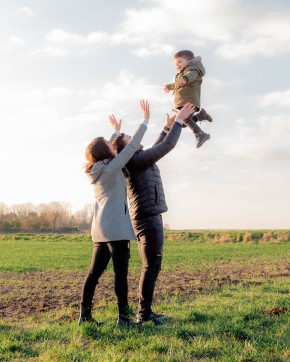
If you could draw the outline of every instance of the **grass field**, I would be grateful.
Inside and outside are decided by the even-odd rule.
[[[105,322],[101,329],[89,324],[79,327],[77,323],[79,296],[83,279],[90,261],[92,246],[89,235],[23,234],[0,235],[0,361],[222,361],[290,361],[290,297],[289,263],[290,257],[289,232],[205,232],[167,232],[166,237],[163,265],[156,288],[154,307],[155,312],[163,312],[168,316],[166,325],[161,328],[155,328],[149,324],[144,325],[139,331],[116,327],[117,311],[113,289],[113,276],[111,262],[95,293],[94,308],[94,317]],[[136,313],[138,282],[140,263],[135,240],[131,244],[131,254],[129,279],[130,285],[129,298],[132,311]]]

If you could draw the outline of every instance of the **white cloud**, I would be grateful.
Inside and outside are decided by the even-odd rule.
[[[227,111],[231,110],[231,107],[227,104],[212,104],[208,106],[207,105],[206,109],[212,111]]]
[[[252,39],[253,38],[246,38],[242,40],[237,42],[227,43],[222,45],[217,49],[216,54],[221,57],[227,59],[236,59],[242,61],[247,61],[254,56],[258,56],[274,57],[280,54],[289,53],[290,51],[290,37],[287,39],[280,38],[276,38],[272,36],[266,36]]]
[[[6,43],[5,42],[1,48],[1,50],[6,51],[16,51],[22,48],[26,43],[24,39],[18,36],[10,36]]]
[[[22,38],[13,36],[11,37],[10,37],[7,43],[8,45],[13,46],[21,46],[25,44],[25,42]]]
[[[47,95],[48,93],[48,97],[65,97],[70,96],[74,93],[73,92],[71,89],[64,87],[54,87],[50,89],[49,88]]]
[[[116,46],[124,44],[132,44],[139,43],[143,40],[127,34],[117,33],[110,34],[106,32],[93,32],[86,34],[71,33],[61,29],[53,29],[44,37],[45,45],[35,50],[31,53],[33,55],[46,54],[54,58],[61,58],[67,56],[72,53],[81,56],[89,54],[98,50],[103,46],[114,45]],[[163,46],[166,51],[167,47]]]
[[[72,53],[80,55],[85,55],[90,52],[94,51],[104,44],[108,43],[110,37],[107,33],[103,32],[94,32],[84,35],[72,33],[67,32],[61,29],[54,29],[48,33],[45,37],[46,45],[40,48],[33,51],[31,55],[38,55],[44,53],[54,58],[59,58],[64,57]]]
[[[216,40],[223,41],[230,40],[232,36],[231,32],[224,26],[220,25],[231,22],[229,15],[231,14],[231,9],[236,7],[236,1],[222,0],[218,2],[214,2],[210,0],[205,0],[201,2],[189,0],[176,1],[172,0],[157,0],[153,2],[151,7],[147,6],[140,10],[131,9],[126,12],[127,19],[124,23],[122,28],[125,33],[141,35],[144,39],[151,41],[153,33],[155,39],[163,39],[165,35],[169,37],[178,35],[192,37],[192,43],[202,45],[207,40]],[[206,18],[206,27],[204,25]]]
[[[147,46],[144,46],[138,49],[133,51],[133,53],[140,57],[156,56],[162,54],[168,55],[173,53],[174,49],[173,46],[166,44],[156,43],[154,43]]]
[[[243,26],[235,29],[237,34],[232,41],[223,43],[217,50],[215,54],[227,59],[234,59],[246,61],[255,56],[275,57],[281,54],[285,54],[290,52],[290,12],[289,8],[278,8],[275,10],[270,10],[266,7],[263,9],[254,5],[251,5],[246,8],[246,12]]]
[[[263,9],[252,4],[243,4],[237,0],[222,0],[215,2],[208,0],[201,2],[189,0],[182,0],[178,2],[171,0],[156,0],[145,7],[137,10],[132,8],[126,12],[126,19],[119,27],[119,32],[111,33],[98,31],[85,34],[70,33],[62,29],[55,29],[49,32],[45,37],[46,44],[40,49],[36,50],[33,54],[45,53],[53,57],[63,57],[72,52],[79,55],[85,55],[105,45],[121,45],[126,44],[134,47],[132,53],[140,57],[147,57],[162,54],[168,55],[176,50],[174,44],[191,43],[193,48],[205,46],[210,43],[216,46],[216,54],[220,57],[226,59],[234,59],[240,61],[246,61],[255,56],[273,57],[290,52],[290,13],[288,9],[279,8],[275,11],[270,11],[265,5]],[[152,34],[154,34],[154,43],[152,43]]]
[[[289,89],[285,91],[278,91],[269,93],[263,96],[259,104],[262,107],[275,107],[277,110],[277,107],[290,107],[290,89]]]
[[[217,89],[229,87],[242,85],[245,84],[245,79],[234,79],[226,80],[218,78],[212,77],[206,77],[205,83],[212,88],[217,88]]]
[[[68,47],[82,46],[93,45],[91,46],[104,44],[108,39],[108,34],[104,32],[95,32],[84,35],[75,34],[67,32],[61,29],[55,29],[48,33],[45,38],[50,44],[58,45],[62,45]]]
[[[241,160],[253,160],[282,162],[290,160],[289,136],[290,132],[290,115],[280,115],[272,116],[268,115],[259,117],[257,120],[251,122],[247,122],[243,119],[236,120],[235,125],[234,132],[229,139],[224,140],[226,154],[231,158]]]
[[[130,109],[132,105],[132,102],[139,102],[137,101],[143,98],[154,99],[159,99],[160,102],[164,104],[164,102],[160,101],[160,96],[162,93],[161,87],[156,85],[150,84],[146,78],[139,78],[133,73],[127,70],[123,70],[115,80],[116,81],[106,83],[102,88],[95,92],[94,97],[95,99],[91,100],[84,108],[84,111],[96,112],[101,110],[107,112],[111,112],[112,106],[112,100],[114,103],[114,108],[123,110],[127,108],[127,114],[131,113]]]
[[[32,17],[36,15],[36,12],[31,9],[31,8],[27,6],[23,6],[19,11],[19,13],[20,13],[26,16],[27,17]]]
[[[137,10],[133,9],[126,11],[127,18],[121,29],[127,34],[136,35],[143,39],[144,43],[150,44],[153,34],[155,39],[160,43],[167,37],[171,38],[173,43],[176,38],[179,44],[181,36],[188,43],[191,38],[193,46],[203,46],[209,42],[214,42],[218,45],[216,54],[222,58],[244,61],[258,55],[272,57],[290,52],[290,9],[277,6],[276,10],[266,6],[262,7],[255,4],[246,4],[236,0],[221,0],[217,2],[210,0],[199,1],[183,0],[177,2],[173,0],[155,0],[151,5]],[[140,51],[135,51],[138,56]]]

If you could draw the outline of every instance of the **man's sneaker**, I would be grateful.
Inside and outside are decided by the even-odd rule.
[[[157,314],[159,313],[152,312],[151,315],[155,318],[159,319],[163,319],[167,318],[167,316],[163,314]]]
[[[199,112],[194,115],[198,118],[198,121],[203,122],[201,121],[205,121],[212,122],[213,121],[211,116],[202,108],[201,108]]]
[[[151,316],[158,319],[163,319],[167,318],[167,316],[163,314],[160,314],[153,312],[152,311]],[[139,319],[139,315],[137,312],[136,317],[137,321]]]
[[[137,323],[141,323],[141,324],[145,323],[149,323],[149,322],[153,324],[153,325],[157,327],[165,325],[165,323],[158,318],[154,316],[153,312],[148,318],[144,319],[145,318],[139,318],[138,316],[137,321]]]
[[[198,148],[202,146],[204,142],[206,142],[209,138],[210,140],[210,135],[202,131],[198,132],[200,133],[195,134],[196,140],[197,141],[196,148]]]
[[[132,320],[128,315],[119,315],[117,322],[117,325],[120,326],[127,326],[135,328],[141,326],[141,323],[137,321],[137,323]]]

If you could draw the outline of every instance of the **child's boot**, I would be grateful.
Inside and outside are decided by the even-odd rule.
[[[197,114],[196,112],[195,116],[197,117],[197,120],[201,122],[202,121],[206,121],[211,122],[213,121],[211,116],[202,108],[201,108]]]
[[[210,140],[210,135],[206,133],[201,130],[200,132],[195,134],[196,139],[197,143],[196,144],[196,148],[198,148],[202,146],[204,142],[206,142],[209,138]]]
[[[204,142],[206,142],[210,137],[210,135],[202,131],[200,127],[197,125],[196,120],[196,115],[192,116],[189,116],[185,121],[184,119],[184,124],[188,127],[194,132],[196,140],[196,147],[198,148],[202,146]]]

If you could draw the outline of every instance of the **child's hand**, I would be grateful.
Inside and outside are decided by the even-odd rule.
[[[110,115],[109,118],[111,124],[114,128],[115,131],[119,131],[120,133],[122,121],[121,118],[119,122],[118,122],[115,117],[114,115]]]
[[[150,106],[147,100],[141,100],[140,103],[141,107],[143,111],[143,119],[145,120],[149,120],[150,116]]]
[[[170,90],[169,89],[167,85],[165,85],[163,89],[165,92],[165,93],[169,93]]]
[[[179,76],[176,80],[177,84],[179,85],[183,85],[187,83],[187,81],[181,76]]]

